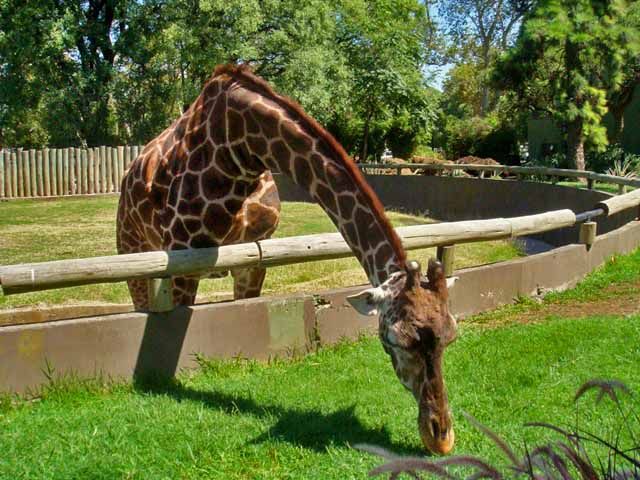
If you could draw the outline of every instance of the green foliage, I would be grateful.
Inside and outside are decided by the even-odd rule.
[[[521,19],[532,3],[528,0],[437,0],[438,15],[443,19],[441,27],[445,34],[450,59],[456,60],[457,65],[449,72],[444,94],[451,97],[450,104],[446,106],[448,112],[460,117],[484,116],[493,111],[498,97],[498,92],[490,87],[490,70],[499,54],[507,49],[512,43]]]
[[[479,65],[471,63],[463,63],[457,65],[450,70],[443,85],[443,97],[442,106],[445,112],[460,118],[467,117],[480,116],[482,112],[482,99],[483,81],[482,70]]]
[[[445,150],[448,158],[454,160],[466,155],[475,155],[484,139],[491,133],[492,126],[488,120],[480,117],[475,117],[459,119],[455,117],[448,117],[446,125],[446,135],[448,139]]]
[[[393,149],[408,155],[417,144],[428,142],[436,105],[433,92],[426,87],[421,70],[428,55],[424,48],[433,29],[423,5],[417,0],[338,0],[334,2],[315,0],[146,0],[138,2],[68,1],[29,2],[26,6],[18,0],[3,0],[0,5],[0,144],[12,146],[60,146],[147,142],[165,128],[195,98],[217,64],[228,62],[247,62],[281,92],[297,100],[313,116],[332,130],[352,153],[360,152],[367,142],[372,156],[380,155],[388,139]]]
[[[405,0],[400,2],[388,0],[343,0],[338,8],[338,43],[353,70],[352,111],[355,115],[342,124],[348,129],[360,130],[359,138],[354,145],[348,145],[351,151],[359,151],[360,161],[365,161],[373,154],[374,158],[380,156],[387,141],[395,155],[407,157],[418,142],[417,137],[427,135],[432,126],[436,104],[433,93],[427,88],[421,70],[425,60],[424,44],[431,27],[424,6],[415,1]],[[408,139],[410,147],[400,146]]]
[[[636,170],[640,168],[640,156],[625,152],[621,145],[617,144],[612,145],[608,145],[603,152],[593,151],[588,154],[586,160],[588,169],[595,172],[604,173],[609,169],[614,167],[616,163],[621,165],[624,164],[628,164],[631,170]]]
[[[568,169],[572,168],[568,163],[566,154],[558,152],[527,162],[526,166],[540,166],[550,168],[555,168]]]
[[[621,85],[625,58],[638,53],[640,46],[636,29],[625,22],[631,3],[624,0],[599,1],[593,0],[544,0],[537,3],[524,24],[518,43],[497,65],[494,76],[499,87],[515,91],[529,109],[543,109],[550,113],[559,123],[567,126],[568,155],[570,164],[577,165],[582,147],[586,141],[596,150],[602,150],[607,144],[606,132],[601,119],[607,111],[607,92],[616,90]]]
[[[504,164],[513,164],[519,162],[519,158],[517,138],[517,133],[512,127],[505,125],[497,119],[496,115],[485,117],[476,116],[468,118],[460,118],[450,115],[443,119],[444,127],[442,136],[436,138],[442,141],[447,158],[453,161],[464,156],[471,155],[485,158],[490,157]]]

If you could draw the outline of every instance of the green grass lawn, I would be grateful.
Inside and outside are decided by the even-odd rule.
[[[115,239],[115,217],[117,197],[73,198],[51,201],[20,200],[0,203],[0,265],[5,265],[116,254]],[[284,266],[269,269],[264,287],[265,295],[304,291],[316,291],[364,283],[366,279],[364,272],[355,259],[351,258]],[[0,294],[0,309],[37,305],[80,304],[89,302],[128,303],[129,297],[125,282],[77,287],[4,297]],[[335,227],[318,205],[288,202],[282,206],[282,221],[274,237],[283,237],[336,231]],[[456,268],[510,259],[520,255],[520,251],[508,240],[461,245],[456,251]],[[198,302],[229,298],[233,289],[231,276],[222,279],[202,280],[199,290]],[[395,212],[388,213],[395,226],[420,224],[429,222],[427,218]],[[413,251],[409,256],[425,261],[427,256],[435,254],[434,249]]]
[[[227,362],[203,361],[200,371],[182,373],[178,380],[167,383],[157,381],[132,385],[102,381],[53,383],[35,403],[7,398],[0,402],[0,478],[83,478],[251,479],[366,478],[366,472],[382,461],[351,447],[358,443],[374,444],[401,454],[422,455],[416,424],[417,409],[411,396],[401,386],[376,338],[363,338],[359,341],[322,349],[301,359],[274,361],[268,364],[241,360]],[[640,315],[619,315],[613,306],[606,316],[585,314],[575,318],[562,318],[552,309],[568,303],[574,305],[594,301],[592,293],[613,285],[630,297],[638,294],[622,288],[640,281],[640,250],[628,257],[617,257],[574,290],[549,297],[542,303],[552,310],[543,313],[529,302],[499,310],[495,315],[511,315],[511,320],[496,328],[490,313],[462,323],[459,339],[445,352],[445,373],[454,412],[458,454],[475,454],[500,464],[502,458],[493,445],[461,416],[462,410],[472,414],[524,454],[524,442],[531,446],[554,438],[549,432],[522,426],[529,421],[547,421],[562,426],[574,427],[578,413],[581,427],[605,436],[613,432],[617,418],[609,401],[596,405],[592,393],[575,405],[571,401],[578,386],[590,378],[618,378],[637,394],[625,401],[625,406],[640,411]],[[531,324],[519,325],[518,318],[532,311],[540,313]]]
[[[615,184],[611,184],[599,182],[596,182],[594,188],[596,190],[616,195],[620,194],[619,193],[619,186]],[[576,188],[588,189],[586,182],[572,181],[563,181],[557,183],[558,185],[571,187]],[[634,187],[627,187],[627,192],[634,190]]]

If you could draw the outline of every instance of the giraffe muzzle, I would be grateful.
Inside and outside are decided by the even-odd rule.
[[[426,449],[433,453],[440,455],[446,455],[452,451],[455,443],[455,433],[449,416],[445,422],[441,421],[434,417],[428,417],[424,419],[419,416],[419,430],[422,442]]]

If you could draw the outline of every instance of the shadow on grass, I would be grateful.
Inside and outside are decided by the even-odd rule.
[[[242,414],[263,417],[276,418],[277,422],[268,430],[251,441],[252,444],[258,444],[268,441],[277,440],[324,453],[327,447],[334,445],[353,445],[361,443],[374,444],[407,455],[424,455],[425,451],[413,445],[393,442],[386,427],[379,429],[365,427],[355,414],[355,405],[328,413],[324,413],[317,410],[302,410],[290,408],[275,404],[259,403],[250,398],[232,395],[216,391],[203,391],[184,386],[177,380],[146,376],[135,380],[135,389],[141,392],[170,396],[178,402],[188,401],[200,403],[212,409],[219,410],[231,415]]]

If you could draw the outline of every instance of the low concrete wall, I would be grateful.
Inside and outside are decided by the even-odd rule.
[[[303,351],[317,344],[331,344],[344,337],[354,338],[364,331],[376,331],[377,318],[359,316],[346,302],[345,297],[364,288],[360,286],[325,292],[319,295],[298,295],[280,298],[262,298],[243,301],[180,307],[170,314],[127,313],[46,323],[0,327],[0,391],[34,392],[48,380],[44,373],[48,364],[56,375],[74,374],[80,377],[89,377],[100,373],[116,377],[128,378],[151,371],[171,375],[179,369],[196,366],[195,354],[216,357],[244,356],[258,358],[289,354],[296,350]],[[629,252],[640,246],[640,222],[635,221],[615,231],[601,236],[588,252],[583,245],[571,245],[541,254],[506,262],[461,270],[455,274],[460,278],[451,291],[452,312],[462,317],[484,311],[512,301],[519,296],[534,294],[540,291],[562,289],[571,286],[613,254]]]
[[[399,176],[379,175],[367,175],[366,179],[387,208],[424,215],[443,221],[457,221],[522,216],[569,208],[577,213],[593,209],[597,203],[612,196],[606,193],[594,190],[579,189],[537,182],[498,180],[457,177],[408,175]],[[283,175],[274,175],[282,201],[313,201],[308,194]],[[531,236],[554,246],[560,246],[575,243],[578,238],[578,227],[571,227]],[[599,233],[605,233],[616,229],[637,217],[637,212],[626,211],[608,218],[596,218]]]

